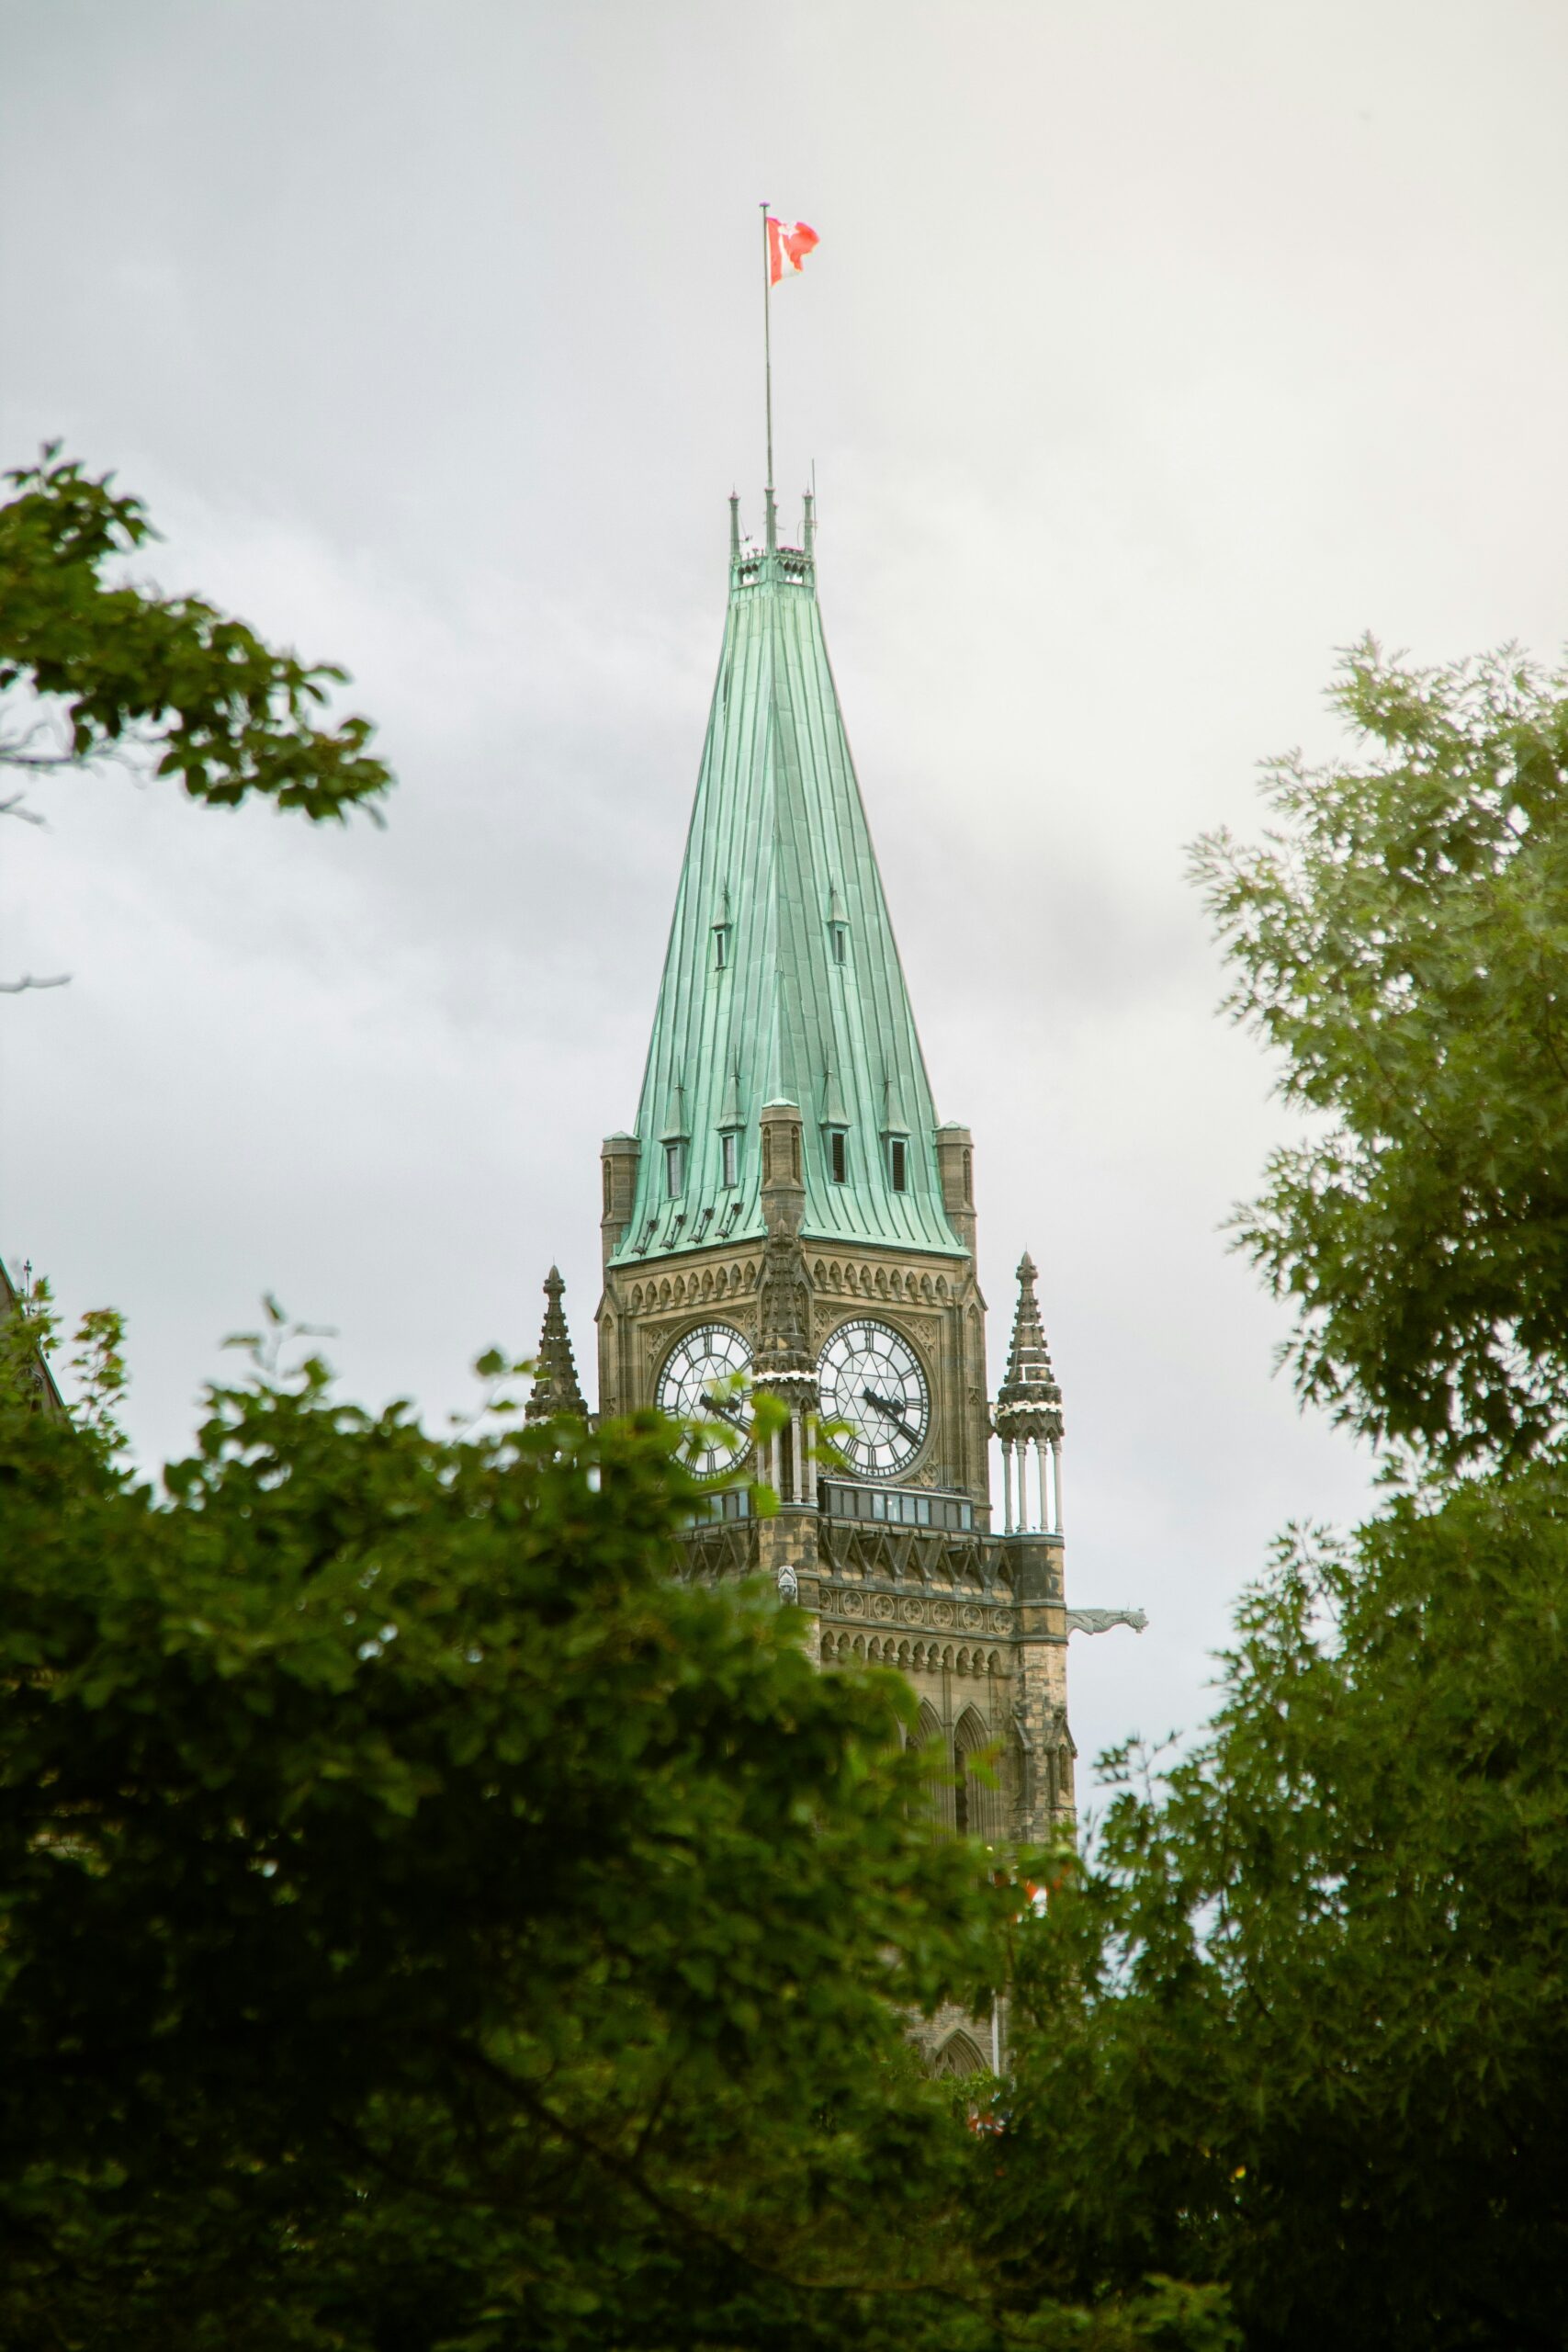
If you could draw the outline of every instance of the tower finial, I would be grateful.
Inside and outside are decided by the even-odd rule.
[[[570,1339],[561,1303],[565,1286],[558,1267],[552,1264],[543,1285],[547,1300],[533,1387],[525,1408],[525,1421],[530,1425],[561,1415],[571,1415],[586,1422],[589,1414],[579,1385]]]
[[[732,564],[739,561],[740,550],[740,536],[738,492],[733,491],[729,497],[729,537],[730,557]]]
[[[1002,1449],[1005,1533],[1035,1532],[1062,1534],[1062,1401],[1045,1341],[1035,1290],[1036,1267],[1026,1250],[1018,1267],[1019,1296],[1006,1378],[998,1394],[992,1423]],[[1018,1474],[1015,1500],[1013,1472]]]
[[[1059,1438],[1062,1430],[1061,1393],[1055,1377],[1035,1290],[1037,1268],[1026,1250],[1017,1270],[1019,1292],[1006,1378],[999,1392],[996,1417],[999,1434],[1006,1436]]]

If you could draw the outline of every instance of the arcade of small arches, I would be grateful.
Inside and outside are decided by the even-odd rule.
[[[987,1724],[974,1702],[963,1703],[950,1736],[940,1715],[929,1698],[922,1701],[910,1745],[939,1750],[943,1759],[930,1785],[932,1823],[939,1831],[996,1841],[1014,1835],[1032,1781],[1050,1817],[1072,1802],[1072,1746],[1061,1711],[1045,1728],[1045,1739],[1032,1753],[1027,1748],[1019,1721]]]
[[[1021,1788],[1022,1754],[1016,1726],[1001,1731],[987,1726],[973,1705],[964,1707],[948,1738],[941,1717],[928,1699],[921,1704],[912,1741],[919,1747],[940,1747],[945,1762],[931,1785],[935,1826],[959,1835],[993,1839],[1005,1836]],[[982,1758],[992,1768],[981,1777]]]
[[[703,1303],[728,1296],[739,1296],[756,1291],[760,1272],[755,1258],[716,1267],[709,1265],[700,1271],[634,1284],[629,1297],[632,1313]]]
[[[882,1299],[897,1298],[935,1306],[947,1303],[951,1294],[946,1275],[911,1269],[863,1264],[857,1269],[852,1262],[818,1258],[812,1269],[816,1289]]]
[[[953,1293],[945,1274],[913,1269],[818,1258],[812,1271],[818,1291],[883,1300],[898,1300],[935,1306],[947,1305]],[[629,1302],[632,1313],[705,1304],[726,1297],[748,1295],[757,1290],[759,1261],[751,1257],[632,1284]]]
[[[825,1665],[853,1664],[881,1665],[904,1673],[945,1671],[961,1676],[996,1676],[1005,1671],[999,1650],[887,1639],[822,1629],[819,1656]]]

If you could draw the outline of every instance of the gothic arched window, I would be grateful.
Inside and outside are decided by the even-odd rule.
[[[988,1778],[981,1779],[977,1767],[995,1743],[976,1710],[970,1707],[963,1714],[954,1732],[954,1799],[955,1825],[958,1834],[993,1838],[998,1833],[997,1793]]]
[[[951,1776],[946,1764],[946,1742],[941,1719],[930,1702],[921,1704],[912,1742],[919,1749],[936,1752],[936,1758],[928,1785],[930,1807],[933,1832],[948,1825],[951,1804]]]
[[[960,2030],[950,2035],[936,2054],[931,2070],[935,2076],[966,2078],[987,2071],[987,2063],[975,2041]]]

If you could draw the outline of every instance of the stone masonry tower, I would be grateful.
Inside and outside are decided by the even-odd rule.
[[[731,499],[729,608],[637,1121],[602,1148],[604,1290],[598,1314],[601,1412],[650,1406],[706,1418],[711,1434],[695,1465],[714,1481],[711,1514],[688,1538],[692,1574],[768,1573],[807,1610],[822,1665],[863,1658],[900,1668],[920,1696],[923,1733],[944,1742],[953,1774],[938,1800],[960,1833],[1037,1837],[1073,1813],[1060,1501],[1061,1410],[1025,1258],[1011,1364],[994,1420],[987,1397],[984,1304],[976,1281],[972,1137],[965,1127],[938,1121],[837,696],[817,600],[811,500],[798,547],[782,546],[771,492],[762,545],[744,545]],[[773,1394],[786,1410],[783,1432],[749,1462],[743,1401],[747,1385]],[[566,1387],[565,1326],[554,1289],[547,1325],[551,1387]],[[1002,1439],[1007,1489],[1000,1530],[993,1526],[988,1457],[993,1431]],[[999,1788],[966,1770],[966,1757],[1000,1747]],[[776,1517],[752,1514],[752,1480],[777,1493]]]

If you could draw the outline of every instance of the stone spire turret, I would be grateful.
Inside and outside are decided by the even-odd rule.
[[[997,1399],[998,1434],[1060,1439],[1063,1429],[1060,1389],[1055,1378],[1035,1291],[1038,1269],[1026,1250],[1017,1269],[1019,1290],[1007,1375]]]
[[[1061,1392],[1053,1371],[1035,1291],[1037,1268],[1026,1250],[1017,1270],[1019,1294],[1007,1374],[995,1407],[994,1426],[1002,1446],[1006,1532],[1028,1532],[1032,1518],[1037,1528],[1061,1532],[1061,1443],[1063,1425]],[[1027,1497],[1030,1448],[1033,1453],[1039,1512],[1035,1518]],[[1046,1449],[1050,1449],[1054,1509],[1048,1513]]]
[[[543,1285],[547,1302],[536,1356],[537,1371],[525,1410],[525,1422],[533,1424],[567,1413],[587,1421],[588,1411],[579,1385],[570,1333],[561,1304],[565,1285],[558,1268],[553,1263]]]

